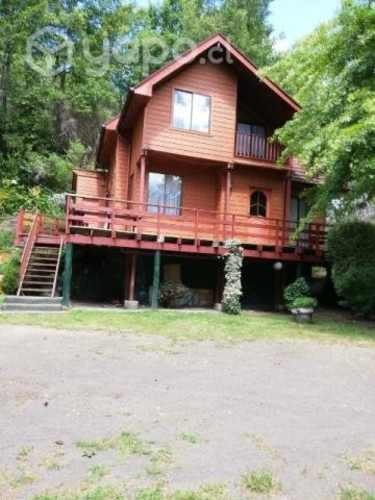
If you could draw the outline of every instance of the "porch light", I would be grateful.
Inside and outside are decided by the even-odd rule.
[[[281,262],[275,262],[273,266],[273,267],[275,271],[279,271],[282,270],[283,266],[283,263]]]

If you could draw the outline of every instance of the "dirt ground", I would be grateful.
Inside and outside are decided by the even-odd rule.
[[[79,487],[85,481],[121,484],[131,497],[142,487],[163,483],[170,489],[195,489],[208,484],[226,484],[232,499],[250,498],[240,479],[245,473],[260,469],[269,471],[281,485],[274,498],[309,500],[336,499],[341,487],[351,485],[371,491],[375,491],[375,347],[350,344],[323,344],[313,341],[253,341],[233,345],[213,342],[172,343],[164,338],[115,333],[59,331],[19,326],[0,326],[0,498],[30,499],[44,491]],[[135,446],[121,448],[116,444],[122,432],[136,440]]]

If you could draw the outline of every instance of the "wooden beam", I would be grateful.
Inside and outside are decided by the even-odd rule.
[[[133,301],[135,300],[135,291],[136,273],[137,259],[137,255],[133,253],[130,257],[129,268],[129,281],[128,296],[128,300]]]
[[[145,195],[145,184],[146,164],[146,156],[143,154],[140,159],[140,181],[139,198],[139,202],[142,204],[146,201],[144,199]],[[140,206],[141,210],[144,207]]]
[[[161,255],[160,250],[156,250],[154,257],[154,266],[153,279],[152,298],[151,305],[153,309],[157,309],[159,305],[159,301],[160,279],[160,271]]]
[[[65,246],[65,258],[64,262],[63,285],[63,298],[62,302],[64,306],[68,307],[70,306],[71,292],[72,269],[73,255],[73,244],[68,242]]]

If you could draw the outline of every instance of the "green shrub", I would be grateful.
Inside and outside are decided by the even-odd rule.
[[[223,295],[223,311],[228,314],[238,315],[241,311],[241,304],[240,300],[242,295],[242,284],[241,280],[243,259],[243,249],[239,244],[239,243],[233,240],[228,240],[225,245],[227,250],[225,266],[224,273],[225,271],[225,285]]]
[[[160,304],[164,307],[182,307],[190,305],[192,300],[192,293],[184,284],[170,281],[167,281],[161,284],[159,294],[159,298]]]
[[[314,297],[310,297],[304,296],[306,297],[301,297],[297,298],[292,302],[291,307],[293,309],[301,309],[299,308],[313,309],[317,307],[317,301]]]
[[[285,288],[284,293],[284,298],[288,308],[292,307],[295,300],[304,297],[310,297],[311,295],[310,288],[306,281],[304,277],[299,277],[295,281]]]
[[[8,249],[12,248],[13,244],[14,237],[12,231],[10,230],[0,230],[0,251],[8,250]]]
[[[3,274],[3,278],[1,282],[1,287],[2,291],[6,294],[14,294],[17,290],[19,277],[20,263],[20,252],[17,248],[12,254],[8,261],[3,264],[2,268]]]
[[[352,221],[337,225],[331,229],[328,235],[328,254],[333,264],[332,271],[333,282],[337,293],[354,310],[367,315],[375,312],[375,226],[370,223],[358,221]]]

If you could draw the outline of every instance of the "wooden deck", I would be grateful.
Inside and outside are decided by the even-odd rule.
[[[244,246],[245,257],[265,259],[314,262],[323,262],[326,232],[324,225],[312,223],[296,237],[297,223],[278,219],[267,219],[182,207],[177,215],[173,207],[137,203],[132,201],[103,198],[93,198],[74,195],[67,195],[66,220],[42,219],[36,240],[37,244],[47,244],[64,236],[64,241],[82,245],[94,245],[134,249],[155,250],[192,254],[221,255],[225,254],[224,241],[231,239],[238,240]],[[28,233],[27,216],[20,214],[18,226],[17,241],[21,245]]]

